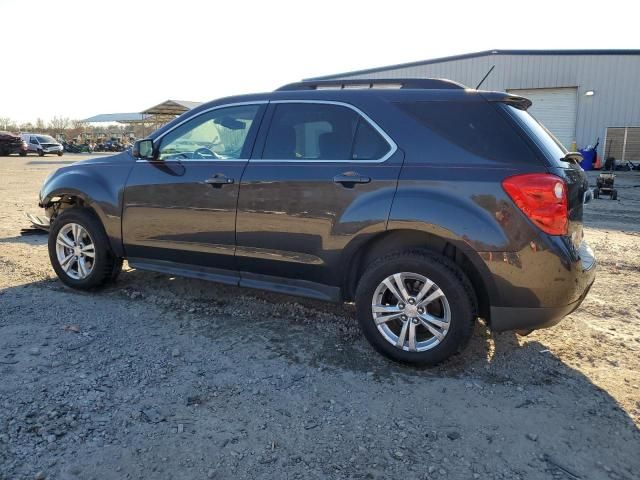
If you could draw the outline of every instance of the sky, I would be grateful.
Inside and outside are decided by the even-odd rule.
[[[637,14],[622,15],[634,2],[613,0],[605,2],[546,0],[514,1],[467,1],[430,2],[421,0],[317,1],[182,0],[178,1],[110,0],[0,0],[0,117],[8,117],[20,123],[59,116],[79,119],[102,113],[138,112],[168,99],[206,101],[229,95],[266,91],[303,78],[492,49],[568,49],[603,48],[640,49]]]

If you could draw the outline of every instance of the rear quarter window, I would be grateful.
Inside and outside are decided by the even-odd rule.
[[[400,109],[436,134],[458,147],[476,156],[485,158],[498,162],[508,163],[537,162],[536,157],[516,128],[491,104],[487,102],[449,101],[420,101],[397,103]]]
[[[525,129],[538,145],[550,161],[555,165],[559,165],[565,155],[567,151],[561,143],[541,124],[528,112],[509,105],[501,105],[505,110],[519,122],[522,124]]]

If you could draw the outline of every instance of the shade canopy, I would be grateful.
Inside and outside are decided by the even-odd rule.
[[[202,102],[198,102],[178,100],[166,100],[166,101],[147,109],[142,112],[101,114],[81,120],[87,123],[111,123],[134,124],[153,124],[157,126],[168,122],[180,115],[202,104]]]
[[[141,113],[133,112],[131,113],[121,113],[101,114],[90,117],[82,120],[82,122],[91,123],[122,123],[126,124],[133,123],[141,123],[144,121],[149,121],[150,116]]]
[[[161,116],[177,116],[202,104],[202,102],[198,102],[178,100],[166,100],[166,101],[145,110],[141,113],[145,114]]]

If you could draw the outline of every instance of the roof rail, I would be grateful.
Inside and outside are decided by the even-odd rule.
[[[398,79],[356,79],[334,80],[305,81],[288,84],[281,87],[275,91],[309,90],[364,89],[463,89],[468,88],[461,84],[447,79],[436,79],[400,78]]]

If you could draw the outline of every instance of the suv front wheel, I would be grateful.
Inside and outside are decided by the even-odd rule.
[[[115,280],[122,268],[122,259],[116,257],[112,251],[106,234],[99,220],[91,211],[81,208],[74,208],[64,211],[56,218],[50,230],[48,243],[49,257],[56,274],[64,284],[77,289],[87,290]]]
[[[446,258],[427,251],[409,251],[394,253],[379,259],[368,267],[360,280],[356,294],[357,318],[366,338],[378,352],[396,361],[420,365],[435,365],[461,350],[468,342],[473,331],[476,316],[475,297],[471,284],[455,264]]]

